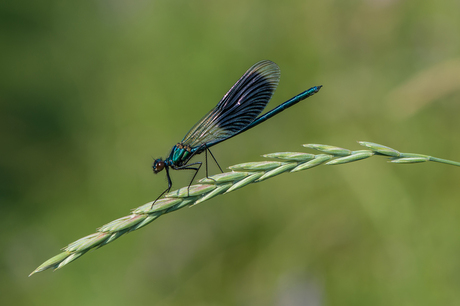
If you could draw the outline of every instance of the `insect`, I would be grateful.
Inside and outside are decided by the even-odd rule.
[[[208,150],[221,171],[221,169],[209,148],[223,141],[235,136],[256,126],[286,109],[318,92],[322,86],[315,86],[297,95],[263,115],[259,116],[271,98],[279,82],[280,76],[280,68],[272,61],[264,60],[253,65],[232,87],[215,107],[193,126],[180,143],[176,144],[171,150],[168,157],[164,160],[160,157],[154,161],[152,167],[155,174],[165,169],[168,182],[168,188],[154,201],[152,205],[164,194],[170,191],[172,184],[169,169],[178,170],[194,170],[195,173],[189,185],[192,183],[203,162],[188,163],[194,156],[205,152],[206,172],[208,178],[207,159]]]

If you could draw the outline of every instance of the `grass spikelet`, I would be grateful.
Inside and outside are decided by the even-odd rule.
[[[165,214],[185,207],[189,207],[206,201],[216,196],[233,191],[253,183],[260,182],[286,172],[296,172],[312,168],[323,164],[328,165],[335,165],[357,161],[375,156],[386,156],[393,164],[404,164],[426,162],[431,161],[460,167],[460,162],[452,161],[421,154],[407,153],[402,153],[394,149],[378,144],[363,141],[358,143],[368,149],[355,151],[333,146],[314,144],[306,144],[305,147],[322,152],[321,154],[317,154],[293,152],[282,152],[263,155],[265,157],[283,161],[267,161],[243,163],[229,167],[232,171],[201,179],[198,184],[181,188],[167,194],[152,206],[153,202],[146,203],[133,210],[130,215],[117,219],[102,226],[94,233],[69,244],[64,251],[46,261],[32,272],[29,276],[48,269],[59,269],[83,255],[90,250],[99,248],[114,241],[125,234],[143,227]]]

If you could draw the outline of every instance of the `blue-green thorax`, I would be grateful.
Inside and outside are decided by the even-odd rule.
[[[172,149],[168,157],[166,158],[165,163],[168,166],[175,167],[179,167],[187,163],[187,162],[191,157],[193,153],[191,147],[183,145],[181,143],[177,143]]]

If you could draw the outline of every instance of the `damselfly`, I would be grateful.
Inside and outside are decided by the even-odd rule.
[[[182,141],[174,146],[165,160],[158,158],[153,163],[153,172],[157,173],[165,169],[168,182],[168,187],[157,199],[170,190],[172,186],[169,169],[178,170],[196,170],[189,187],[201,166],[202,162],[189,163],[192,157],[205,151],[206,173],[208,178],[207,161],[207,151],[217,163],[209,148],[217,144],[252,128],[288,108],[318,92],[322,86],[315,86],[297,95],[263,115],[259,116],[271,98],[279,82],[280,76],[280,68],[273,62],[265,60],[257,63],[247,70],[245,74],[237,81],[216,106],[197,123],[193,127],[185,136]]]

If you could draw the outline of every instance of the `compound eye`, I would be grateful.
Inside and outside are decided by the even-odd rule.
[[[155,174],[163,170],[165,166],[165,164],[163,160],[159,159],[158,159],[156,160],[155,160],[152,167]]]

